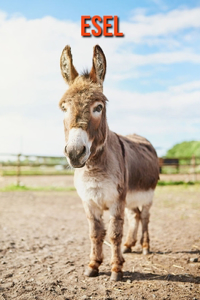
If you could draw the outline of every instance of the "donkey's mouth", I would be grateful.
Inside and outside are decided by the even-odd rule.
[[[82,164],[78,163],[74,163],[70,162],[70,165],[74,168],[81,168],[85,166],[86,162],[85,162]]]
[[[73,168],[81,168],[85,166],[87,159],[83,161],[75,160],[70,159],[67,155],[65,155],[69,165]]]

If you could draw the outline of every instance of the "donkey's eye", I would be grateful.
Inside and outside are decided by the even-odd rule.
[[[104,107],[100,104],[92,110],[94,111],[92,112],[101,112],[103,108]]]

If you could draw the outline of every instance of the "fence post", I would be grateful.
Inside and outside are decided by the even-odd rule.
[[[180,171],[179,168],[179,160],[178,158],[178,162],[176,167],[177,173],[178,175]]]
[[[20,184],[20,158],[21,154],[18,154],[17,157],[17,186],[21,185]]]
[[[192,181],[196,182],[197,181],[196,166],[196,159],[195,155],[192,156],[192,160],[193,174],[193,178],[194,180]]]
[[[159,168],[159,173],[162,174],[163,158],[158,158]]]
[[[3,176],[3,163],[0,163],[0,176]]]

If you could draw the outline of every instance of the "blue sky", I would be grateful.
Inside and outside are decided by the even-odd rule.
[[[148,11],[148,15],[155,13],[158,13],[162,11],[166,12],[177,8],[178,7],[184,7],[191,8],[195,7],[200,6],[200,0],[187,0],[183,1],[179,0],[170,1],[154,0],[146,0],[134,1],[130,0],[122,1],[110,1],[104,0],[93,2],[95,1],[89,0],[83,1],[79,0],[75,1],[60,0],[54,1],[39,0],[31,1],[25,1],[10,0],[8,1],[1,1],[0,4],[1,10],[5,11],[9,14],[13,14],[18,13],[23,15],[29,19],[41,18],[48,15],[63,20],[67,19],[79,22],[81,15],[101,15],[119,15],[121,20],[127,20],[131,15],[131,11],[137,9],[144,9]]]
[[[127,134],[135,132],[148,138],[157,149],[159,155],[164,155],[167,149],[176,143],[186,140],[200,140],[200,25],[200,1],[165,1],[161,0],[145,1],[100,1],[94,4],[94,1],[18,1],[0,1],[0,76],[1,80],[0,97],[0,153],[17,153],[21,151],[26,154],[62,155],[64,144],[64,138],[62,121],[63,116],[58,107],[58,102],[67,87],[61,77],[59,67],[59,58],[62,50],[66,44],[71,44],[75,67],[80,71],[86,67],[91,68],[92,50],[94,45],[98,43],[103,49],[107,58],[108,67],[103,91],[109,100],[108,107],[108,122],[111,130],[123,134]],[[120,20],[120,29],[124,34],[124,38],[81,38],[81,15],[113,15],[117,15]]]

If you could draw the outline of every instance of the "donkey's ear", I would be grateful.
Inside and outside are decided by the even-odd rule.
[[[98,83],[103,84],[104,78],[105,78],[106,70],[106,59],[104,54],[103,51],[99,45],[97,45],[94,47],[93,56],[93,65],[90,73],[90,77],[94,83],[95,82]]]
[[[67,45],[63,50],[61,55],[60,62],[60,66],[62,75],[65,80],[69,85],[73,83],[74,79],[79,75],[75,68],[73,64],[73,61],[71,51],[71,47]]]

